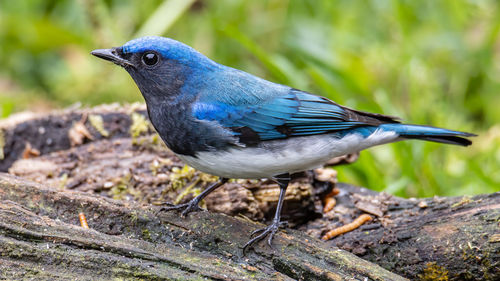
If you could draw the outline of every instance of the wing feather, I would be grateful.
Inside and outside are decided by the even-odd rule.
[[[357,111],[339,105],[325,98],[297,90],[291,88],[286,94],[278,95],[272,95],[256,104],[245,103],[241,105],[229,104],[219,100],[210,102],[204,101],[196,102],[193,106],[193,115],[200,120],[216,121],[222,126],[232,131],[242,144],[254,144],[261,141],[288,138],[298,136],[303,136],[339,132],[363,126],[376,126],[386,123],[399,123],[394,117]]]

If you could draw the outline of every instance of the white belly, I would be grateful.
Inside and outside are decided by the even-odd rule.
[[[235,147],[224,151],[216,152],[211,151],[197,152],[196,157],[181,155],[177,155],[186,163],[196,169],[214,175],[227,178],[242,178],[247,179],[270,178],[280,174],[304,171],[318,167],[334,157],[356,152],[375,145],[396,141],[398,137],[397,133],[377,130],[367,138],[363,138],[360,134],[351,134],[339,139],[333,135],[321,135],[298,137],[282,140],[267,141],[256,147]]]

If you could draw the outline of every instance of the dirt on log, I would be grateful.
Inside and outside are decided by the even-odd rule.
[[[500,193],[471,197],[412,199],[404,199],[336,182],[334,169],[323,169],[295,175],[286,196],[284,215],[294,230],[288,229],[275,240],[275,251],[261,243],[244,258],[239,247],[248,240],[251,230],[258,228],[250,219],[264,222],[272,216],[279,188],[270,181],[237,180],[225,185],[204,200],[209,211],[229,214],[237,218],[207,212],[192,214],[184,221],[175,213],[161,213],[152,203],[167,201],[184,203],[216,179],[187,167],[161,143],[146,119],[143,106],[120,107],[115,105],[81,110],[73,109],[20,121],[11,119],[0,123],[0,171],[7,171],[24,179],[0,175],[0,279],[20,276],[46,279],[59,278],[93,279],[97,278],[158,279],[169,277],[174,279],[257,280],[402,280],[402,276],[415,280],[500,280]],[[354,230],[324,242],[317,240],[328,231],[350,222],[362,214],[371,214],[373,220]],[[340,190],[335,208],[323,214],[323,201],[336,185]],[[78,215],[81,211],[86,215],[90,229],[79,228]],[[356,159],[355,155],[332,160],[330,164],[349,163]],[[337,248],[349,251],[366,260],[362,260]],[[376,265],[400,275],[389,273]]]

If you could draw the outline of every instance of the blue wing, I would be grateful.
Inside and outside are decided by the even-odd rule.
[[[362,126],[374,126],[385,123],[398,123],[393,117],[357,111],[340,106],[325,98],[297,90],[288,88],[285,94],[275,95],[269,95],[260,99],[257,103],[230,104],[219,100],[205,101],[201,99],[193,105],[193,114],[197,119],[215,121],[224,127],[232,131],[233,135],[237,136],[242,143],[251,144],[264,140],[282,139],[291,137],[312,135],[343,131]]]

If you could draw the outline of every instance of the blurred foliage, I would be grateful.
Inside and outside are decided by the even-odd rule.
[[[21,110],[42,111],[79,102],[85,105],[114,102],[129,102],[143,100],[127,72],[88,55],[92,49],[118,46],[131,39],[143,35],[163,35],[185,42],[220,63],[244,70],[267,79],[328,97],[337,102],[357,109],[399,116],[410,123],[425,124],[478,133],[473,146],[466,148],[415,141],[411,141],[382,146],[365,151],[357,163],[339,169],[340,180],[404,196],[460,195],[500,191],[500,185],[500,2],[492,0],[424,0],[418,1],[390,0],[354,1],[310,0],[306,1],[180,0],[157,1],[103,0],[60,1],[50,0],[0,1],[0,118]]]

